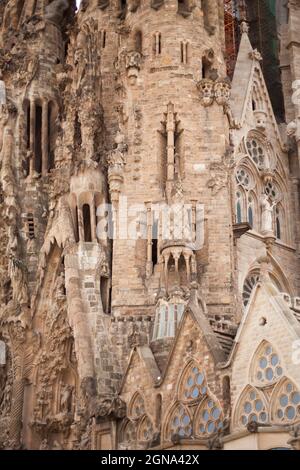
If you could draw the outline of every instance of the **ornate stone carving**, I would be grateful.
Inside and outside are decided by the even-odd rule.
[[[126,58],[126,63],[127,75],[132,85],[133,84],[134,84],[138,75],[141,65],[141,54],[136,51],[132,51],[127,53]]]
[[[262,56],[260,52],[256,49],[253,50],[249,52],[249,56],[252,60],[261,61],[262,61]]]
[[[203,79],[197,83],[197,87],[199,91],[200,95],[200,101],[203,106],[207,107],[211,105],[212,105],[214,98],[214,84],[213,80],[209,79]]]
[[[231,87],[230,83],[228,79],[217,79],[214,84],[214,94],[216,102],[220,105],[223,106],[227,104],[230,98],[230,91]]]
[[[113,397],[105,397],[98,401],[96,412],[96,416],[101,419],[123,419],[126,415],[126,404],[118,395]]]
[[[231,172],[235,165],[234,160],[232,154],[232,150],[230,146],[220,162],[213,163],[210,167],[212,177],[208,181],[207,185],[212,191],[212,195],[216,195],[221,189],[228,186]]]
[[[262,215],[262,223],[261,228],[263,233],[273,233],[273,212],[275,205],[276,207],[276,202],[270,202],[269,197],[268,195],[264,194],[261,199]]]
[[[113,201],[118,201],[119,195],[124,178],[123,173],[126,162],[125,157],[125,153],[127,150],[127,145],[125,142],[125,136],[119,132],[115,138],[116,148],[109,153],[107,159],[108,167],[108,178],[111,196]]]

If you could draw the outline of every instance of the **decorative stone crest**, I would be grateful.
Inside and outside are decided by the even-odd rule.
[[[218,105],[225,106],[223,105],[227,104],[230,98],[230,91],[231,87],[230,83],[228,79],[217,79],[214,84],[214,93],[215,99]]]
[[[214,98],[214,84],[213,80],[209,79],[203,79],[197,83],[197,87],[200,93],[200,101],[203,106],[207,107],[213,104]]]

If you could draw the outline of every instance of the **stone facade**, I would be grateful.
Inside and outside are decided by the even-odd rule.
[[[83,0],[78,10],[73,0],[5,0],[0,7],[0,209],[1,213],[0,268],[0,449],[255,449],[288,448],[300,449],[300,223],[299,190],[300,121],[299,0],[289,1],[289,22],[280,17],[281,72],[287,122],[277,124],[262,71],[260,53],[251,47],[247,23],[241,22],[241,42],[233,79],[227,78],[223,0]]]

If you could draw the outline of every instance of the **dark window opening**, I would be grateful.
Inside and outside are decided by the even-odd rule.
[[[252,207],[249,207],[248,210],[248,221],[251,227],[253,228],[253,212]]]
[[[104,277],[101,277],[100,280],[100,292],[103,310],[104,313],[109,313],[109,279]]]
[[[155,415],[156,425],[157,429],[160,429],[161,427],[161,422],[162,404],[162,398],[161,394],[157,394],[156,397]]]
[[[155,220],[152,227],[152,262],[153,268],[156,264],[157,266],[158,258],[158,222],[159,221]]]
[[[277,215],[276,220],[276,235],[277,239],[281,239],[281,226],[279,217]]]
[[[256,109],[256,103],[253,99],[252,101],[252,110],[255,111]]]
[[[225,412],[230,409],[231,395],[230,377],[226,376],[223,379],[223,394],[224,410]]]
[[[137,31],[135,35],[135,50],[140,53],[142,53],[142,33],[141,31]]]
[[[80,149],[81,147],[82,141],[81,128],[81,124],[78,117],[78,113],[76,113],[74,125],[74,145],[76,149]]]
[[[52,116],[51,109],[51,105],[49,102],[48,109],[48,127],[47,131],[48,135],[48,172],[52,167],[53,169],[54,157],[55,156],[51,156],[51,120]]]
[[[77,244],[79,241],[79,232],[78,215],[78,208],[76,205],[75,212],[75,231],[74,229],[75,236],[75,240]]]
[[[42,169],[42,108],[40,105],[36,104],[35,115],[35,171],[39,174],[41,173]]]
[[[184,45],[181,41],[181,63],[184,63]]]
[[[82,209],[83,215],[84,235],[84,241],[87,242],[91,242],[92,240],[91,225],[90,208],[88,204],[84,204]]]
[[[35,237],[35,231],[34,222],[34,218],[32,213],[29,213],[27,216],[27,234],[29,239],[34,239]]]
[[[161,33],[159,33],[158,36],[158,54],[161,54],[162,47],[161,42]]]
[[[102,48],[105,48],[106,44],[106,31],[102,31]]]
[[[29,149],[30,149],[30,123],[31,115],[30,108],[30,104],[28,101],[26,104],[26,148]]]
[[[237,209],[236,207],[237,213],[237,223],[242,223],[242,214],[241,205],[239,201],[237,203]]]

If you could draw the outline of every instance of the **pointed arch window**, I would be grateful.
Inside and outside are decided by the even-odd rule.
[[[237,191],[236,196],[236,222],[238,223],[242,223],[243,213],[243,200],[241,191]]]
[[[275,215],[275,232],[276,238],[280,240],[284,240],[285,239],[284,232],[285,223],[284,222],[284,212],[283,208],[281,204],[279,204],[276,206]]]
[[[266,165],[267,159],[268,161],[266,154],[266,150],[263,144],[255,138],[251,137],[247,139],[246,144],[247,149],[249,154],[251,158],[259,169],[263,169]]]
[[[136,427],[132,421],[127,421],[123,429],[121,437],[121,442],[124,442],[133,445],[135,444],[137,438],[137,434]]]
[[[170,417],[169,423],[169,439],[174,435],[178,435],[182,438],[189,438],[192,434],[192,422],[191,417],[187,408],[181,404],[178,404],[173,411]]]
[[[141,441],[149,441],[153,438],[154,430],[153,424],[150,418],[146,415],[142,420],[138,428],[138,440]]]
[[[283,369],[279,355],[272,345],[264,341],[258,349],[254,357],[252,367],[252,376],[253,380],[257,385],[264,386],[270,385],[270,384],[275,382],[281,378],[283,374]]]
[[[224,425],[224,418],[222,409],[219,403],[209,397],[207,397],[201,404],[198,409],[195,416],[195,433],[202,437],[213,434],[223,429]]]
[[[184,372],[180,380],[179,393],[179,397],[184,401],[190,401],[199,400],[207,395],[207,386],[205,374],[203,370],[199,365],[194,362],[191,362]]]
[[[130,416],[134,419],[138,419],[139,418],[145,414],[145,403],[143,398],[138,392],[133,398],[131,403],[129,407],[129,412]]]
[[[251,194],[249,194],[247,203],[248,201],[247,207],[248,205],[247,213],[248,211],[247,218],[249,223],[252,228],[254,227],[255,209],[255,205],[254,196]]]
[[[293,382],[288,379],[284,379],[278,386],[274,391],[271,401],[271,406],[273,414],[273,420],[278,423],[292,423],[300,419],[300,391]]]
[[[236,412],[235,420],[237,426],[246,426],[252,422],[257,422],[266,424],[269,420],[267,409],[263,395],[259,391],[253,387],[248,386],[244,392],[242,392]]]

